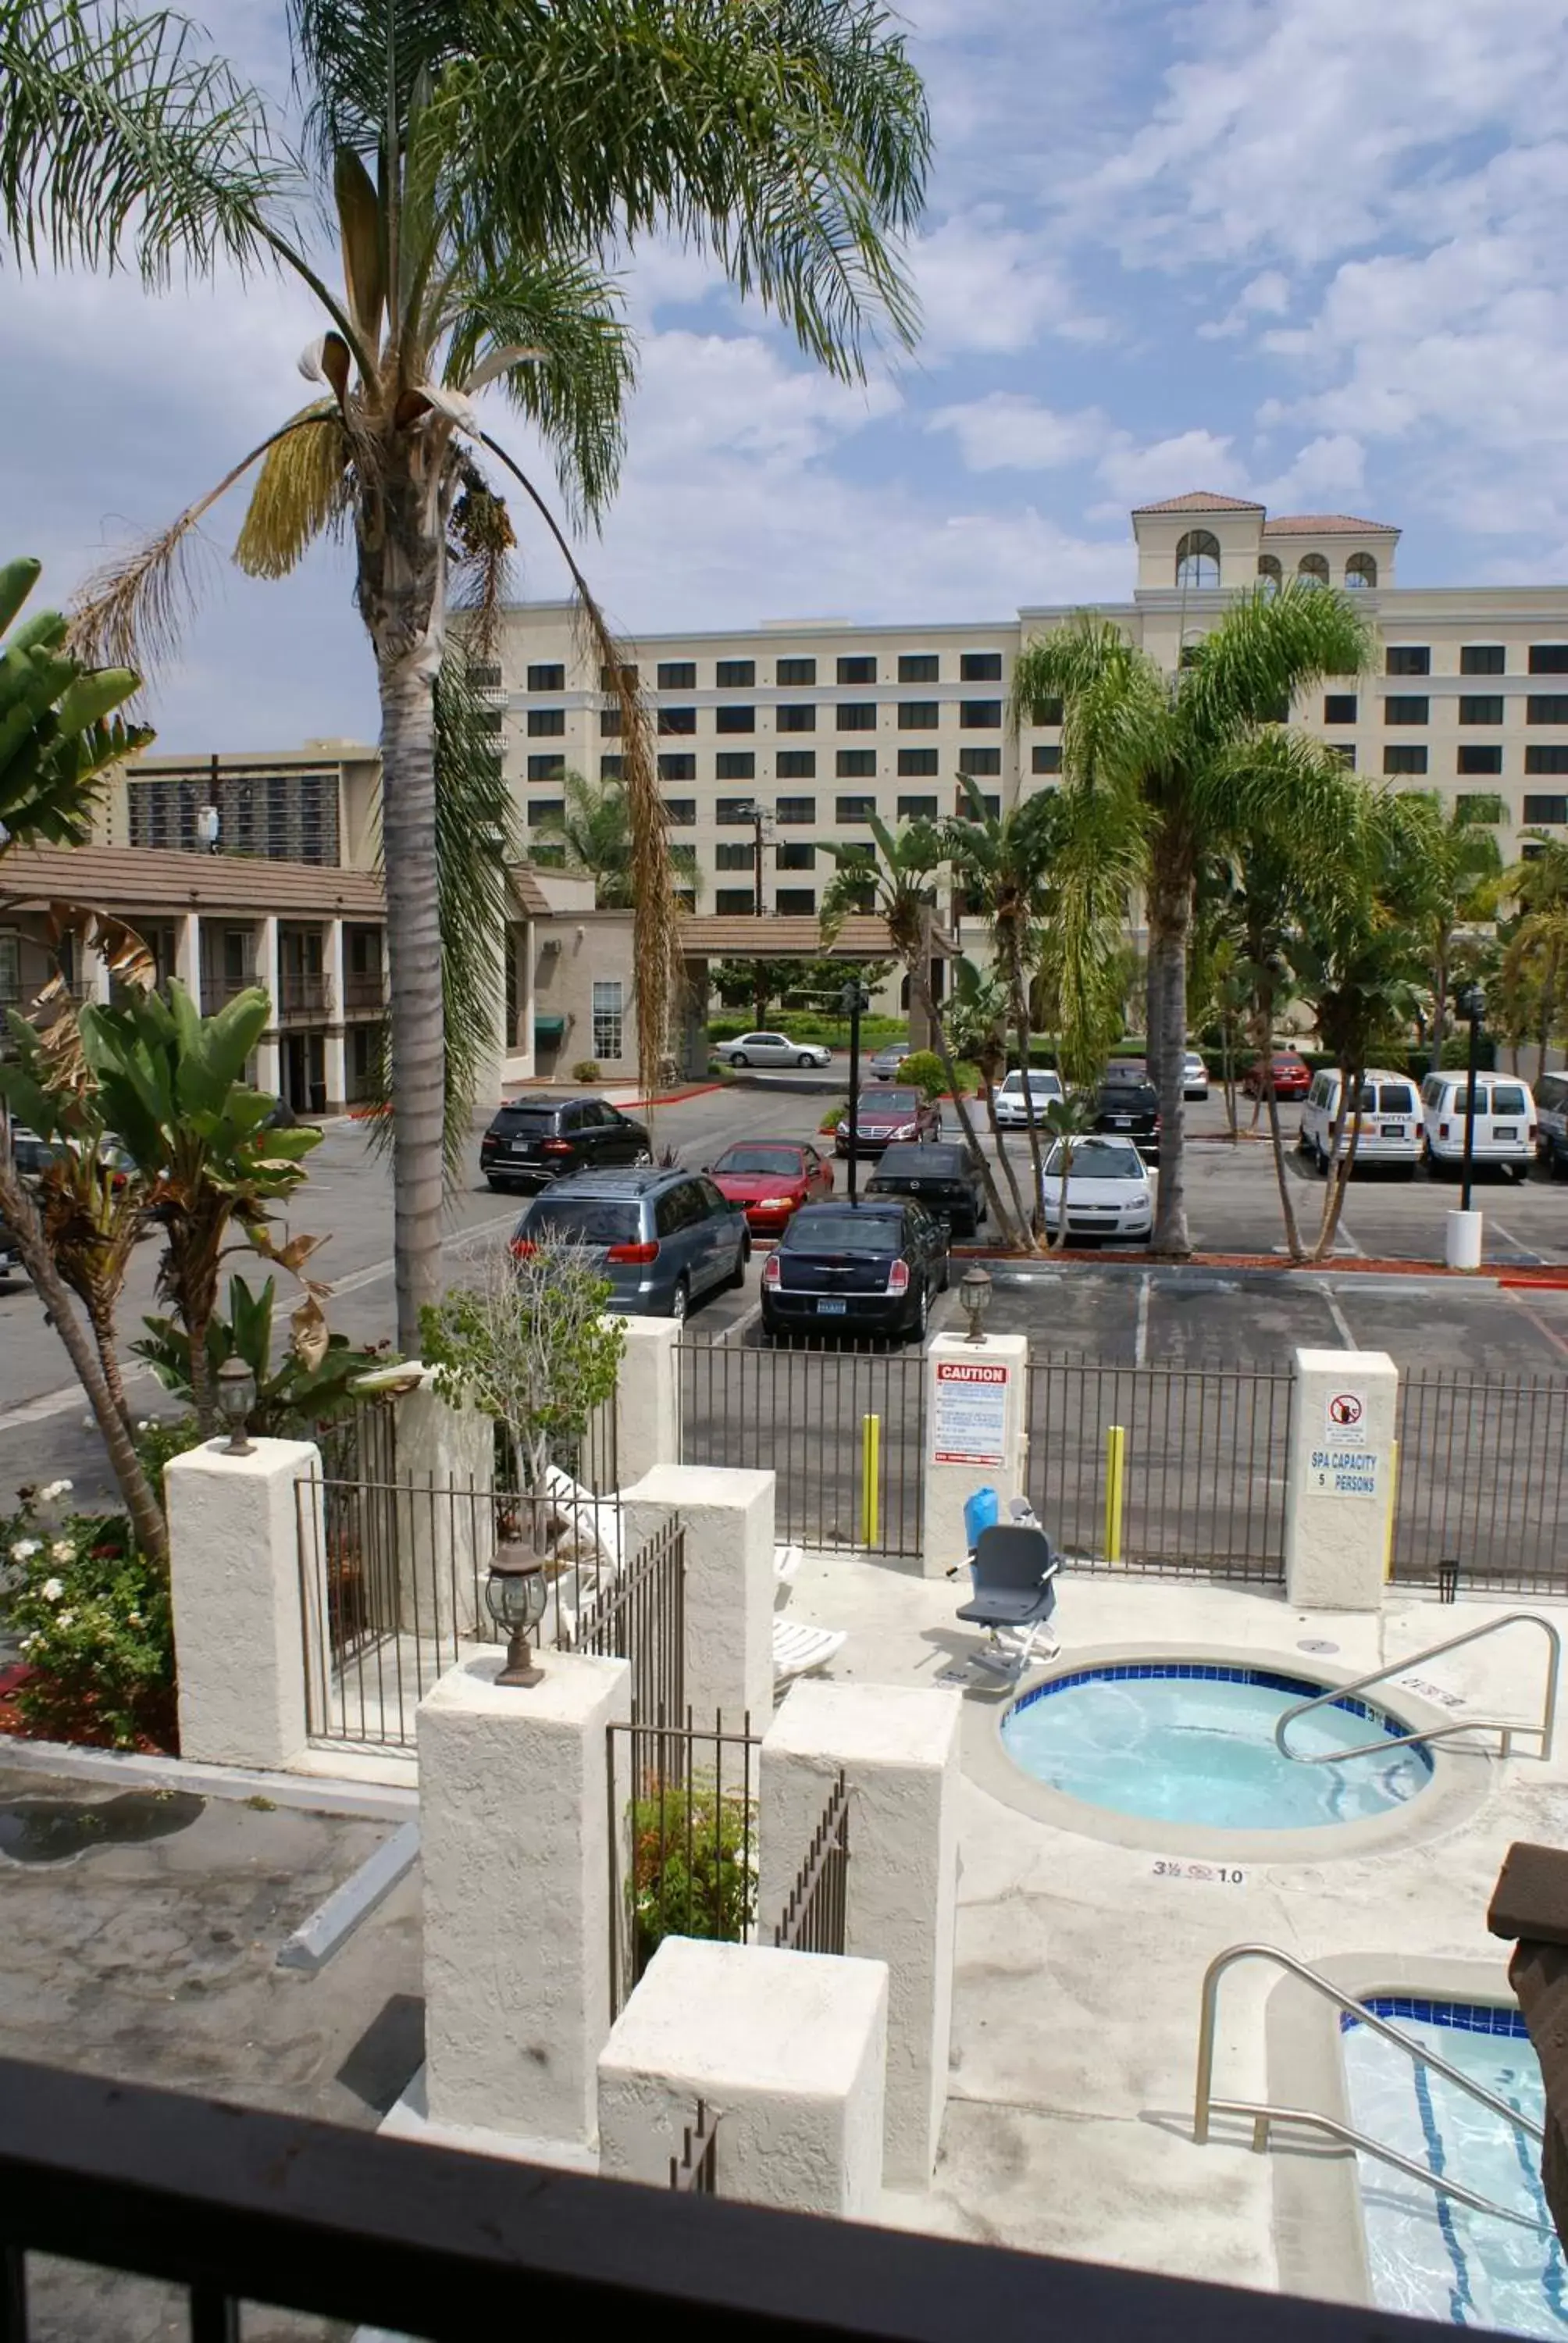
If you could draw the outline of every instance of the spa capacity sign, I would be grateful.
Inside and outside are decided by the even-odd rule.
[[[939,1361],[936,1369],[933,1458],[940,1464],[1001,1466],[1005,1460],[1005,1438],[1010,1371],[1007,1364],[947,1359]]]
[[[1368,1443],[1365,1428],[1367,1403],[1364,1393],[1345,1389],[1332,1392],[1325,1401],[1323,1443],[1311,1452],[1310,1485],[1316,1494],[1376,1498],[1382,1493],[1382,1462],[1381,1451]]]

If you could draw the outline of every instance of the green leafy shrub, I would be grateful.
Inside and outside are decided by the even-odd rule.
[[[166,1573],[136,1551],[126,1515],[55,1514],[70,1483],[58,1482],[41,1491],[21,1491],[22,1504],[0,1534],[10,1590],[6,1606],[30,1674],[15,1697],[28,1725],[52,1737],[130,1748],[175,1745],[175,1654],[171,1605]]]
[[[142,1418],[136,1423],[134,1437],[137,1453],[150,1484],[162,1502],[164,1468],[171,1460],[201,1443],[204,1436],[193,1412],[186,1412],[170,1418]]]
[[[947,1075],[940,1057],[930,1050],[915,1051],[898,1070],[899,1082],[918,1087],[929,1101],[945,1093],[948,1088]]]
[[[576,1062],[572,1069],[572,1078],[575,1082],[585,1085],[598,1083],[601,1078],[601,1071],[598,1061],[590,1058],[585,1058]]]
[[[839,1101],[827,1110],[820,1120],[818,1128],[819,1135],[831,1136],[836,1132],[840,1121],[847,1113],[849,1101],[845,1099]]]
[[[757,1883],[751,1852],[755,1835],[755,1807],[741,1794],[719,1793],[714,1785],[699,1780],[686,1786],[655,1784],[633,1802],[631,1903],[639,1972],[667,1936],[684,1936],[739,1943],[755,1915]]]

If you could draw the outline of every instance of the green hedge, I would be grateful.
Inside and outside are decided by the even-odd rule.
[[[711,1019],[707,1031],[710,1043],[729,1042],[753,1030],[777,1031],[795,1041],[819,1043],[838,1050],[849,1047],[849,1020],[815,1011],[786,1011],[767,1020],[764,1027],[759,1027],[756,1019],[729,1013]],[[884,1046],[908,1040],[907,1023],[902,1020],[869,1013],[860,1020],[861,1048],[866,1054],[873,1054]]]

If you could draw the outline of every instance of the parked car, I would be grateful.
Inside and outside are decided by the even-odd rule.
[[[941,1128],[940,1108],[914,1088],[895,1087],[883,1091],[861,1091],[857,1102],[856,1154],[879,1154],[886,1146],[897,1141],[920,1141],[940,1138]],[[847,1109],[835,1129],[835,1154],[847,1158],[849,1153],[849,1120]]]
[[[1092,1136],[1075,1140],[1069,1157],[1064,1142],[1055,1142],[1041,1172],[1041,1205],[1048,1235],[1060,1232],[1065,1172],[1068,1237],[1147,1242],[1152,1234],[1154,1204],[1152,1178],[1136,1145],[1125,1139]]]
[[[867,1070],[869,1076],[878,1081],[890,1081],[898,1074],[906,1060],[914,1053],[912,1043],[890,1043],[869,1060]]]
[[[1101,1087],[1123,1085],[1135,1086],[1145,1082],[1150,1079],[1146,1061],[1140,1058],[1112,1058],[1107,1064],[1101,1078]]]
[[[586,1169],[652,1164],[653,1157],[648,1130],[599,1098],[521,1098],[503,1102],[480,1141],[480,1169],[491,1190],[501,1191],[541,1183]]]
[[[910,1198],[869,1197],[809,1205],[794,1216],[779,1244],[763,1263],[761,1315],[764,1332],[771,1340],[802,1332],[868,1333],[923,1339],[933,1295],[946,1288],[950,1272],[946,1226]]]
[[[712,1288],[743,1283],[750,1246],[745,1215],[706,1175],[687,1171],[648,1168],[580,1172],[558,1182],[530,1203],[510,1240],[513,1254],[522,1254],[545,1235],[585,1248],[612,1286],[610,1307],[621,1312],[685,1319],[691,1303]]]
[[[1383,1070],[1369,1069],[1362,1083],[1355,1160],[1358,1165],[1393,1165],[1412,1177],[1422,1152],[1422,1118],[1414,1084],[1408,1078]],[[1342,1084],[1338,1071],[1320,1070],[1312,1080],[1297,1145],[1320,1172],[1326,1172],[1332,1161],[1349,1152],[1354,1111],[1346,1114],[1336,1151],[1333,1133],[1340,1112]]]
[[[1207,1100],[1211,1086],[1207,1063],[1200,1052],[1191,1050],[1185,1052],[1183,1061],[1183,1095],[1188,1100]]]
[[[11,1144],[13,1163],[19,1175],[28,1181],[36,1181],[61,1152],[62,1147],[79,1149],[80,1141],[61,1139],[47,1141],[25,1125],[12,1125]],[[135,1168],[134,1160],[115,1134],[106,1132],[98,1142],[99,1160],[110,1167],[113,1187],[119,1189]]]
[[[1305,1097],[1311,1086],[1312,1071],[1299,1053],[1292,1050],[1277,1051],[1269,1058],[1260,1057],[1246,1069],[1241,1077],[1241,1087],[1247,1095],[1259,1099],[1266,1095],[1271,1077],[1275,1096],[1282,1100]]]
[[[979,1161],[964,1143],[938,1141],[921,1144],[898,1143],[887,1147],[868,1184],[867,1194],[910,1196],[924,1205],[935,1216],[946,1221],[954,1237],[972,1237],[986,1216],[984,1187]]]
[[[1477,1074],[1474,1108],[1473,1161],[1484,1165],[1497,1165],[1521,1176],[1533,1161],[1538,1140],[1538,1123],[1532,1091],[1522,1079],[1513,1075]],[[1425,1160],[1432,1174],[1461,1168],[1464,1152],[1468,1078],[1464,1072],[1433,1071],[1422,1083]]]
[[[1098,1092],[1092,1127],[1096,1132],[1121,1134],[1154,1153],[1158,1151],[1161,1125],[1158,1091],[1147,1079],[1136,1083],[1126,1081],[1102,1084]]]
[[[1537,1151],[1553,1179],[1568,1170],[1568,1072],[1541,1074],[1533,1087],[1537,1114]]]
[[[793,1040],[780,1032],[758,1031],[741,1036],[732,1041],[718,1045],[714,1054],[732,1067],[791,1068],[805,1070],[829,1066],[832,1052],[824,1046]]]
[[[1030,1121],[1022,1069],[1010,1070],[995,1093],[995,1111],[998,1128],[1023,1128]],[[1046,1106],[1063,1096],[1063,1087],[1060,1075],[1051,1069],[1031,1069],[1029,1077],[1029,1097],[1032,1101],[1034,1121],[1039,1121]]]
[[[833,1165],[810,1144],[767,1141],[740,1143],[728,1149],[707,1171],[722,1195],[742,1209],[753,1234],[777,1234],[802,1205],[833,1194]]]

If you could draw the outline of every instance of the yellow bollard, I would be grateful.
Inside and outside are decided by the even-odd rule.
[[[866,1549],[873,1548],[877,1545],[879,1522],[879,1448],[880,1417],[874,1413],[867,1413],[862,1420],[862,1471],[861,1543]]]
[[[1104,1523],[1104,1557],[1109,1564],[1117,1564],[1123,1559],[1121,1551],[1126,1453],[1125,1427],[1111,1424],[1106,1431],[1106,1485]]]
[[[1396,1524],[1400,1450],[1398,1441],[1392,1441],[1390,1446],[1390,1486],[1384,1575],[1385,1582],[1392,1580],[1393,1572],[1394,1546]]]

